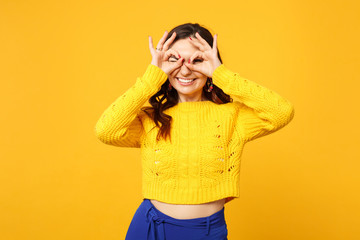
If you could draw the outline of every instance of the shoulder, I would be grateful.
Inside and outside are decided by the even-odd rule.
[[[223,109],[226,111],[223,111],[229,113],[233,117],[237,119],[241,119],[250,117],[251,118],[255,115],[254,111],[255,110],[244,104],[244,103],[237,100],[234,100],[233,102],[225,104],[220,104],[225,106],[223,106]]]
[[[233,101],[231,102],[219,104],[215,104],[213,105],[217,108],[221,108],[225,110],[233,110],[237,111],[246,107],[247,106],[242,103],[238,101]]]
[[[245,112],[252,111],[253,109],[249,107],[242,102],[238,101],[234,101],[233,103],[233,107],[239,112]]]

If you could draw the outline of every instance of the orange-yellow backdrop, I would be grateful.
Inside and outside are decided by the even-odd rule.
[[[135,83],[136,77],[142,75],[151,60],[148,44],[148,34],[153,37],[155,46],[165,30],[186,22],[198,22],[218,34],[218,45],[224,62],[230,69],[279,93],[295,105],[295,116],[290,124],[278,132],[250,143],[244,149],[241,171],[241,197],[224,206],[230,239],[255,240],[351,240],[360,239],[360,209],[359,118],[360,42],[359,5],[356,1],[286,1],[204,1],[36,1],[0,0],[0,76],[1,82],[0,195],[0,238],[5,240],[80,239],[123,239],[132,217],[141,200],[141,170],[139,149],[118,148],[101,143],[94,135],[94,126],[105,108]]]

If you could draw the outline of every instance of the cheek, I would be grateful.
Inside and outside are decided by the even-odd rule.
[[[207,79],[201,79],[201,85],[202,87],[206,85],[206,83]]]
[[[177,69],[173,71],[170,76],[173,78],[179,73],[180,69]]]
[[[197,80],[199,80],[204,84],[205,84],[207,80],[207,76],[201,74],[200,76],[199,74],[195,76],[199,79]]]
[[[176,81],[175,76],[178,74],[179,70],[176,70],[172,72],[169,76],[169,81],[173,82]]]

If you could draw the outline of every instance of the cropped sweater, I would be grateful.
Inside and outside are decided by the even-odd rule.
[[[141,152],[142,178],[142,191],[143,197],[173,204],[200,204],[225,198],[227,202],[239,196],[240,174],[240,166],[242,153],[245,143],[274,132],[288,124],[294,116],[294,108],[292,103],[277,93],[248,79],[242,77],[222,64],[215,69],[212,76],[213,84],[222,89],[226,94],[234,96],[240,100],[222,104],[218,104],[211,101],[187,102],[182,102],[163,111],[172,117],[170,132],[172,141],[161,139],[157,143],[156,138],[159,129],[151,118],[140,109],[151,96],[158,92],[168,76],[162,69],[154,65],[149,64],[144,74],[136,80],[135,84],[119,97],[105,110],[96,124],[95,129],[96,137],[103,143],[119,147],[140,148]]]

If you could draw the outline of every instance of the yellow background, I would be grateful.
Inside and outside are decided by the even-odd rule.
[[[241,197],[224,206],[230,240],[336,240],[360,240],[360,218],[359,95],[360,66],[359,35],[359,2],[346,0],[330,1],[253,1],[204,1],[36,1],[0,0],[0,77],[1,81],[0,196],[0,238],[5,240],[124,239],[130,221],[141,200],[141,170],[139,149],[118,148],[101,143],[94,135],[94,127],[102,112],[119,96],[134,84],[137,77],[142,75],[151,60],[148,44],[148,34],[153,37],[155,46],[164,32],[182,23],[198,22],[218,34],[218,46],[224,62],[230,69],[277,92],[291,101],[295,107],[295,117],[289,125],[275,133],[247,144],[242,157],[241,178]]]

